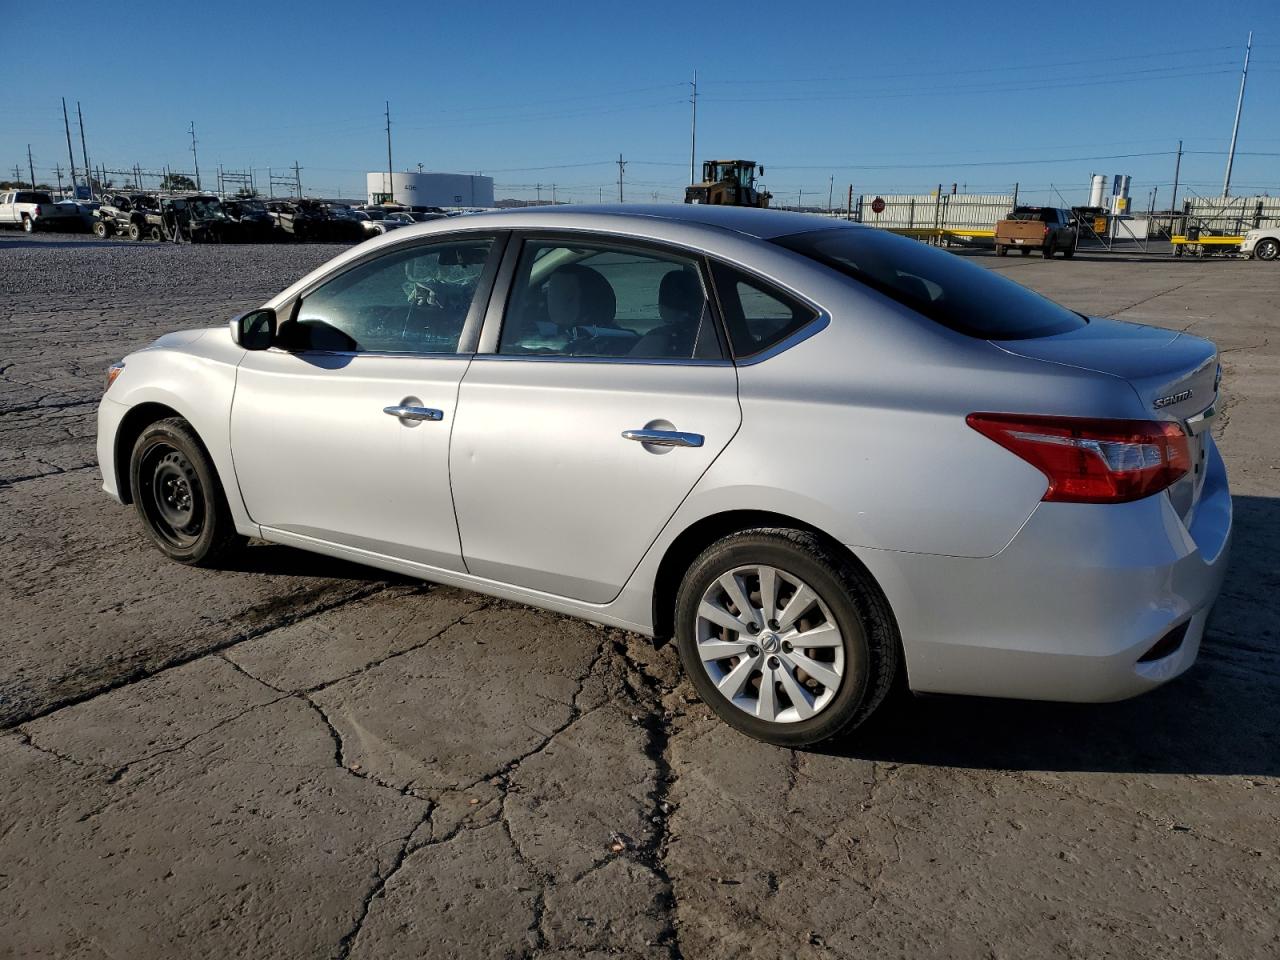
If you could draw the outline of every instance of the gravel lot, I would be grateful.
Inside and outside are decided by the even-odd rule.
[[[221,323],[339,251],[327,246],[175,246],[0,235],[0,760],[0,956],[27,957],[762,957],[1274,957],[1280,954],[1280,562],[1280,337],[1280,270],[1266,263],[1079,256],[1074,262],[975,255],[977,261],[1081,310],[1196,331],[1223,348],[1227,408],[1216,429],[1232,476],[1237,526],[1232,567],[1196,669],[1153,695],[1120,704],[1086,707],[903,696],[854,739],[811,753],[754,744],[715,721],[680,677],[674,651],[631,635],[274,546],[255,544],[235,569],[197,572],[167,562],[143,540],[133,512],[103,497],[92,444],[104,365],[170,329]]]

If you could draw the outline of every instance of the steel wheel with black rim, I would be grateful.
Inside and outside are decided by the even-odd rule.
[[[677,642],[685,670],[701,696],[722,719],[756,739],[785,746],[809,746],[850,729],[865,720],[888,693],[897,669],[899,644],[895,622],[877,585],[851,557],[807,530],[757,529],[732,535],[708,547],[693,564],[682,583],[677,603]]]
[[[215,470],[203,446],[187,422],[178,417],[152,423],[142,431],[134,445],[130,462],[130,488],[135,507],[153,541],[170,558],[189,565],[214,566],[227,558],[245,539],[237,533]]]

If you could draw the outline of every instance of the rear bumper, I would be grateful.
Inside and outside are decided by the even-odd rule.
[[[992,558],[978,559],[857,551],[886,592],[901,629],[910,685],[916,691],[1062,701],[1097,702],[1123,699],[1149,690],[1183,673],[1195,660],[1209,614],[1221,586],[1229,554],[1232,510],[1225,468],[1214,443],[1206,448],[1204,487],[1190,524],[1182,522],[1165,493],[1132,503],[1115,505],[1041,503],[1009,546]],[[1141,662],[1140,658],[1173,629],[1188,625],[1180,646],[1162,658]]]

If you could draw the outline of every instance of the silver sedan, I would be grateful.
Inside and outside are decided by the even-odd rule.
[[[546,208],[420,223],[356,246],[226,327],[170,334],[111,368],[99,415],[98,449],[106,493],[133,505],[157,547],[180,563],[216,566],[251,536],[451,584],[675,641],[692,684],[721,718],[750,735],[777,744],[809,745],[861,724],[899,680],[915,691],[1085,701],[1127,698],[1172,679],[1192,665],[1226,566],[1232,511],[1223,462],[1210,435],[1221,372],[1214,344],[1186,334],[1076,314],[968,261],[914,241],[836,220],[779,212],[700,206]]]

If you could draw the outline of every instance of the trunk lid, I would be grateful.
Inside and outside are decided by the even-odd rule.
[[[1138,395],[1149,419],[1177,421],[1188,431],[1193,470],[1167,491],[1181,518],[1189,524],[1203,482],[1205,435],[1213,414],[1203,415],[1216,403],[1219,374],[1218,352],[1212,341],[1176,331],[1104,318],[1091,318],[1086,326],[1061,334],[1039,338],[1013,341],[992,341],[995,346],[1011,354],[1115,376],[1128,382]]]

